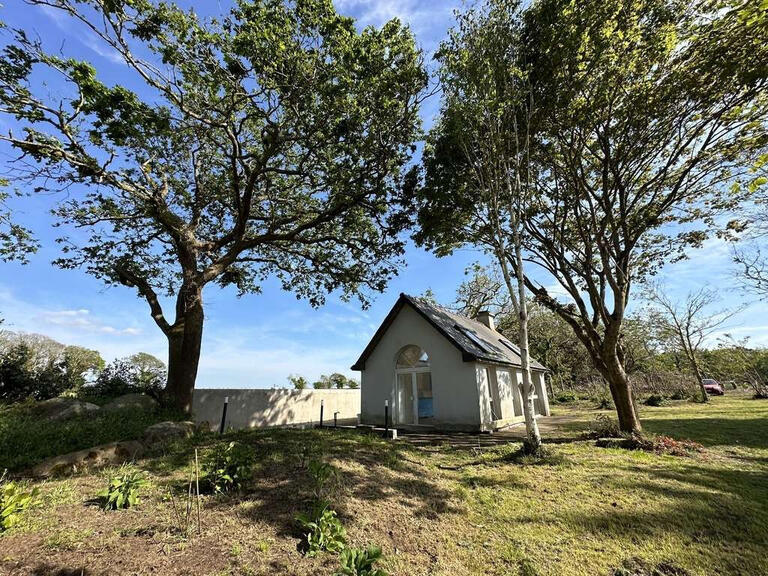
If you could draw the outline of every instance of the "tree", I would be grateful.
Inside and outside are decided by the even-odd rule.
[[[300,390],[305,390],[308,386],[308,381],[302,376],[294,375],[290,375],[288,378],[289,382],[295,389]]]
[[[78,346],[71,345],[65,347],[63,351],[63,363],[69,382],[68,389],[69,393],[78,394],[83,387],[97,378],[99,373],[105,366],[105,362],[98,351]]]
[[[327,375],[321,375],[320,379],[312,383],[312,387],[315,389],[330,389],[332,386],[330,379]]]
[[[641,431],[626,368],[626,355],[621,342],[632,286],[701,242],[715,229],[715,216],[734,208],[739,198],[727,184],[746,178],[766,140],[766,71],[765,12],[750,9],[748,2],[724,5],[714,2],[685,3],[666,0],[592,0],[580,3],[577,11],[569,0],[541,0],[524,11],[521,35],[506,35],[510,42],[520,39],[521,47],[511,45],[509,51],[520,55],[518,67],[526,71],[536,109],[530,121],[531,162],[523,176],[531,181],[530,203],[523,219],[526,258],[558,282],[568,298],[555,298],[533,276],[525,274],[525,284],[537,300],[560,316],[584,345],[595,366],[609,386],[623,431]],[[475,218],[475,195],[446,179],[442,184],[456,196],[449,202],[428,202],[424,208],[461,225]]]
[[[709,398],[704,386],[699,354],[702,345],[720,329],[735,314],[743,309],[729,311],[725,310],[711,311],[711,307],[719,301],[720,297],[716,291],[705,286],[694,292],[689,293],[683,303],[676,303],[659,285],[650,285],[645,293],[645,297],[652,305],[652,317],[655,324],[670,335],[674,345],[682,351],[700,387],[702,402],[707,402]]]
[[[56,263],[65,268],[81,267],[107,284],[132,287],[147,301],[153,319],[167,338],[169,354],[167,396],[180,409],[189,410],[198,367],[204,320],[203,289],[212,283],[236,287],[240,293],[259,293],[263,281],[271,277],[315,306],[323,304],[326,292],[338,290],[344,298],[358,297],[365,306],[370,292],[382,290],[401,262],[407,217],[398,210],[400,168],[409,161],[419,126],[418,108],[428,80],[411,32],[397,21],[358,32],[352,19],[337,15],[330,0],[238,2],[224,18],[205,20],[174,5],[143,0],[30,0],[70,15],[90,34],[95,34],[127,64],[126,72],[141,90],[103,84],[91,64],[49,54],[19,29],[0,57],[0,110],[22,125],[22,135],[12,132],[2,137],[22,154],[14,164],[15,178],[46,190],[65,188],[73,194],[56,208],[60,222],[88,235],[86,242],[63,238],[64,254]],[[57,100],[34,81],[43,72],[67,95]],[[172,297],[175,317],[168,318],[161,296]]]
[[[1,189],[9,184],[7,180],[0,178],[0,261],[6,262],[16,260],[24,264],[28,262],[29,255],[36,252],[39,247],[39,245],[32,235],[30,231],[13,220],[12,213],[7,207],[6,203],[11,194]]]
[[[118,396],[131,393],[140,393],[149,395],[153,397],[160,397],[166,378],[165,364],[160,360],[150,354],[141,352],[128,357],[115,359],[104,368],[100,373],[94,384],[94,392],[99,395],[108,396]]]
[[[419,229],[415,238],[442,256],[462,245],[478,246],[494,258],[508,296],[517,317],[523,388],[523,406],[527,435],[526,448],[535,454],[541,447],[541,438],[536,421],[533,401],[534,391],[530,370],[527,303],[523,250],[524,237],[523,220],[529,200],[530,122],[535,110],[526,70],[520,66],[521,30],[519,2],[491,1],[488,5],[459,14],[457,26],[440,46],[437,56],[443,96],[439,121],[430,133],[424,155],[426,179],[420,194]],[[450,214],[459,210],[458,219]]]

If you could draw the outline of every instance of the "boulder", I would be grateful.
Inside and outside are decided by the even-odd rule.
[[[46,459],[32,468],[29,474],[34,477],[46,477],[65,474],[75,473],[84,469],[92,469],[110,465],[118,465],[135,459],[141,456],[145,448],[139,441],[126,441],[106,444]]]
[[[37,403],[36,412],[41,416],[50,420],[58,421],[100,410],[100,406],[72,398],[54,398]]]
[[[144,433],[142,441],[147,446],[164,443],[174,440],[188,438],[194,434],[196,427],[193,422],[185,421],[180,422],[166,421],[157,423],[147,428]]]
[[[156,410],[158,406],[158,402],[153,398],[144,394],[136,393],[130,393],[115,398],[101,408],[107,411],[113,411],[126,409],[143,410],[149,412]]]

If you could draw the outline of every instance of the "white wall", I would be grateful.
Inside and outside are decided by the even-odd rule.
[[[193,404],[193,414],[196,422],[208,422],[212,429],[219,429],[225,396],[229,398],[226,426],[238,429],[243,428],[312,424],[319,423],[321,401],[324,401],[324,424],[333,425],[333,413],[338,411],[339,424],[356,424],[360,408],[360,390],[340,389],[305,390],[285,389],[198,389],[194,391]]]
[[[433,395],[434,424],[461,427],[480,427],[480,408],[474,362],[463,362],[461,352],[442,335],[428,322],[409,306],[405,305],[400,311],[367,360],[361,375],[362,405],[362,423],[381,424],[384,418],[384,401],[388,400],[392,407],[394,400],[395,364],[398,353],[405,346],[411,344],[420,346],[429,355]]]

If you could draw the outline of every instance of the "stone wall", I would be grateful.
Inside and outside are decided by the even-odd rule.
[[[342,389],[301,390],[289,389],[197,389],[194,394],[193,413],[196,423],[207,422],[213,430],[219,429],[225,397],[229,398],[226,427],[238,429],[243,428],[283,426],[311,425],[319,423],[321,402],[324,401],[324,424],[332,426],[334,412],[338,412],[338,424],[356,424],[360,411],[361,401],[360,390]]]

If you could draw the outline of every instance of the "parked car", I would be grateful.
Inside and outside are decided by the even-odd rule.
[[[702,381],[705,391],[710,395],[724,395],[724,387],[717,381],[713,379],[703,379]]]

